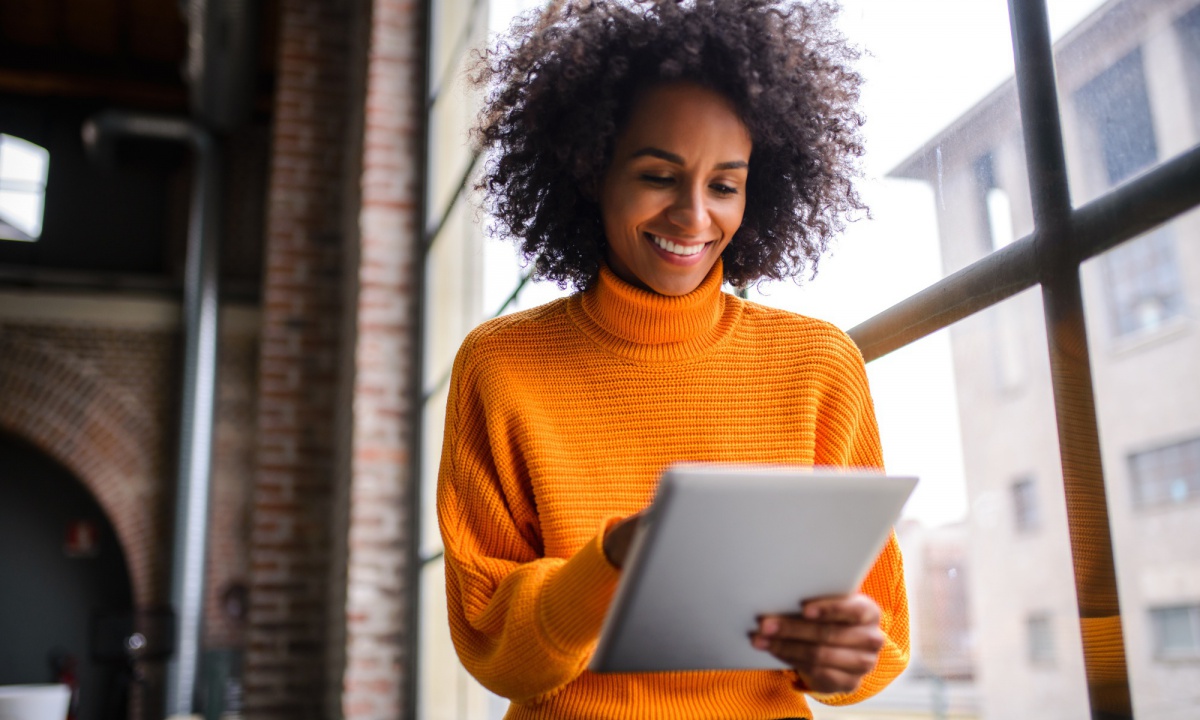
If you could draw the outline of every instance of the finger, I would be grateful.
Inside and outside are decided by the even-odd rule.
[[[860,625],[850,625],[833,622],[815,622],[792,616],[767,616],[760,621],[759,633],[765,637],[807,642],[807,643],[859,648],[877,651],[883,647],[885,637],[878,624]]]
[[[861,676],[873,670],[878,661],[878,652],[864,649],[815,644],[757,636],[754,643],[755,647],[766,651],[800,672],[813,673],[827,670]]]
[[[806,600],[801,605],[801,614],[805,619],[829,622],[840,622],[848,624],[879,624],[880,612],[878,605],[871,597],[864,594],[854,594],[845,596],[833,596]]]
[[[818,693],[850,693],[857,689],[862,681],[862,675],[848,673],[833,669],[823,668],[811,673],[798,671],[797,674],[807,690]]]

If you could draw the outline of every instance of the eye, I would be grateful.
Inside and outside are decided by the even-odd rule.
[[[729,196],[737,194],[737,189],[727,185],[719,183],[714,183],[709,187],[720,196]]]
[[[641,174],[641,179],[645,182],[658,186],[665,186],[671,184],[673,180],[672,176],[648,174]]]

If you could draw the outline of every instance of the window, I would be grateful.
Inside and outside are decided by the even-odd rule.
[[[1041,524],[1040,511],[1036,491],[1036,486],[1034,480],[1030,478],[1025,478],[1017,481],[1012,486],[1012,494],[1015,526],[1018,533],[1029,533],[1038,529]]]
[[[1176,25],[1183,56],[1184,68],[1188,81],[1188,89],[1192,106],[1193,126],[1197,133],[1200,134],[1200,5],[1181,16]]]
[[[1120,336],[1156,328],[1169,319],[1182,313],[1184,305],[1173,237],[1169,229],[1161,230],[1113,249],[1105,255],[1104,272],[1110,289],[1109,302],[1110,318],[1115,335]]]
[[[1189,251],[1200,224],[1197,174],[1200,110],[1200,0],[1109,0],[952,3],[873,3],[845,0],[847,35],[869,52],[871,79],[863,95],[868,132],[888,132],[893,144],[865,155],[868,178],[903,161],[887,197],[873,181],[868,202],[881,222],[896,222],[878,241],[855,222],[818,278],[847,290],[820,308],[806,284],[802,310],[848,328],[866,358],[882,422],[891,411],[918,436],[936,435],[913,416],[933,404],[927,395],[889,405],[879,391],[887,382],[914,387],[926,378],[899,372],[901,355],[922,353],[954,334],[954,367],[926,363],[926,376],[950,377],[958,397],[965,468],[946,473],[960,479],[973,550],[972,565],[927,561],[905,546],[912,582],[961,584],[985,619],[965,634],[934,600],[942,586],[909,593],[914,608],[942,623],[914,639],[914,670],[933,670],[945,683],[949,658],[966,657],[979,702],[961,715],[997,717],[1134,716],[1094,671],[1129,648],[1152,647],[1156,640],[1133,633],[1166,633],[1165,649],[1196,642],[1196,612],[1171,615],[1146,623],[1154,604],[1140,594],[1146,578],[1190,577],[1198,565],[1174,552],[1174,529],[1192,522],[1183,509],[1141,523],[1151,536],[1113,535],[1131,504],[1106,504],[1100,451],[1145,442],[1104,427],[1097,447],[1096,410],[1064,391],[1085,375],[1099,402],[1119,406],[1141,437],[1185,437],[1195,432],[1200,386],[1163,369],[1128,369],[1161,354],[1077,356],[1091,348],[1076,306],[1081,262],[1107,263],[1109,272],[1083,278],[1114,335],[1126,335],[1182,314],[1196,256]],[[442,629],[442,578],[436,542],[427,542],[421,613],[431,630],[422,640],[422,712],[415,716],[472,718],[503,715],[503,701],[485,696],[458,670]],[[445,171],[445,190],[428,209],[429,244],[426,303],[440,308],[426,323],[427,343],[441,344],[452,303],[428,294],[441,284],[437,252],[452,258],[465,247],[437,249],[465,225],[439,222],[448,216],[464,163],[443,161],[431,147],[431,174]],[[1146,652],[1127,658],[1133,701],[1190,718],[1200,662],[1159,683]],[[542,0],[439,0],[428,3],[434,25],[433,68],[455,67],[453,48],[466,45],[468,11],[489,6],[499,27],[501,5],[532,6]],[[502,244],[483,244],[484,306],[489,314],[524,305],[530,288]],[[1118,200],[1122,212],[1103,227],[1083,221],[1068,239],[1036,201],[1080,221],[1086,215],[1049,191],[1065,187],[1086,200]],[[436,467],[446,359],[427,360],[424,465]],[[1077,634],[1076,600],[1101,612],[1123,612],[1126,645],[1101,632]],[[1026,48],[1038,49],[1041,14],[1058,38],[1052,64],[1024,51],[1012,66],[987,59],[1014,57],[1010,26]],[[927,273],[900,272],[897,255],[916,257],[926,239],[940,236]],[[440,129],[455,94],[434,77],[429,122]],[[1163,384],[1163,395],[1141,390],[1138,414],[1111,378]],[[1011,494],[1017,528],[1039,528],[1011,553],[1005,496]],[[867,258],[876,275],[838,270],[856,252]],[[1056,159],[1048,135],[1062,140],[1076,179]],[[768,304],[793,297],[786,283],[755,299]],[[1066,688],[1063,677],[1093,678],[1087,695]],[[897,685],[898,697],[929,697],[929,686]],[[1151,217],[1172,222],[1167,236],[1135,223]],[[906,65],[909,48],[937,58],[928,66]],[[1188,157],[1169,176],[1157,177],[1155,163],[1174,164],[1180,151]],[[1080,252],[1067,260],[1047,250],[1075,241]],[[1057,117],[1065,127],[1026,127],[1030,121]],[[898,210],[920,207],[926,215],[901,222]],[[1038,231],[1039,247],[1007,243]],[[944,484],[926,505],[944,512]],[[975,578],[986,578],[1005,593],[979,591]],[[435,143],[461,143],[459,131],[446,132]],[[1020,98],[1017,85],[1049,90]],[[1088,483],[1062,484],[1062,475],[1086,478]],[[1189,354],[1182,341],[1162,353]],[[1063,389],[1052,412],[1049,388]],[[901,21],[929,12],[900,33]],[[1118,581],[1111,558],[1114,551],[1122,560]],[[1182,42],[1164,42],[1161,32],[1177,33]],[[927,117],[938,120],[933,129],[915,121]],[[999,394],[989,371],[999,367]]]
[[[14,136],[0,134],[0,240],[35,241],[41,236],[42,230],[45,191],[49,164],[49,153],[44,148]]]
[[[1154,608],[1149,611],[1154,635],[1154,656],[1159,659],[1200,659],[1200,605]]]
[[[975,166],[975,173],[982,193],[986,235],[991,241],[989,250],[998,250],[1013,242],[1016,238],[1013,224],[1012,209],[1008,193],[997,183],[993,156],[990,152],[978,157]]]
[[[1107,186],[1116,185],[1156,162],[1158,153],[1157,145],[1143,68],[1141,48],[1126,55],[1081,88],[1076,94],[1076,100],[1087,123],[1101,160]]]
[[[1200,438],[1130,455],[1129,461],[1134,493],[1134,504],[1138,507],[1151,507],[1181,503],[1200,496]]]
[[[1146,85],[1141,48],[1123,57],[1076,92],[1076,99],[1102,166],[1103,185],[1117,185],[1157,161],[1158,147]],[[1110,288],[1109,301],[1113,335],[1122,336],[1142,330],[1151,330],[1182,311],[1183,301],[1173,240],[1169,233],[1161,231],[1128,243],[1106,254],[1104,264],[1106,281]]]
[[[1052,617],[1047,613],[1035,613],[1027,617],[1026,624],[1027,646],[1028,658],[1030,665],[1053,665],[1055,658],[1055,653],[1052,630]]]

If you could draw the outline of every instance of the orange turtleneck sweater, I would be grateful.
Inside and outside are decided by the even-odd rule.
[[[454,363],[436,502],[444,542],[450,631],[462,663],[484,686],[513,701],[506,718],[662,718],[713,719],[811,717],[805,693],[796,689],[789,671],[728,671],[597,675],[586,670],[620,574],[602,554],[602,536],[609,525],[648,506],[664,467],[676,461],[762,463],[881,468],[881,448],[861,355],[846,334],[824,322],[747,302],[722,292],[720,262],[695,292],[672,299],[626,285],[605,267],[589,291],[485,323],[467,336]],[[908,617],[901,558],[893,535],[862,587],[880,605],[886,642],[877,666],[853,694],[818,696],[823,703],[848,704],[875,694],[904,669],[908,658]]]

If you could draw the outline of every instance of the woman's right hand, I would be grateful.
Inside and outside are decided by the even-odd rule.
[[[644,513],[644,511],[626,518],[608,529],[603,540],[603,551],[610,564],[619,569],[623,567],[635,532],[639,521]]]

